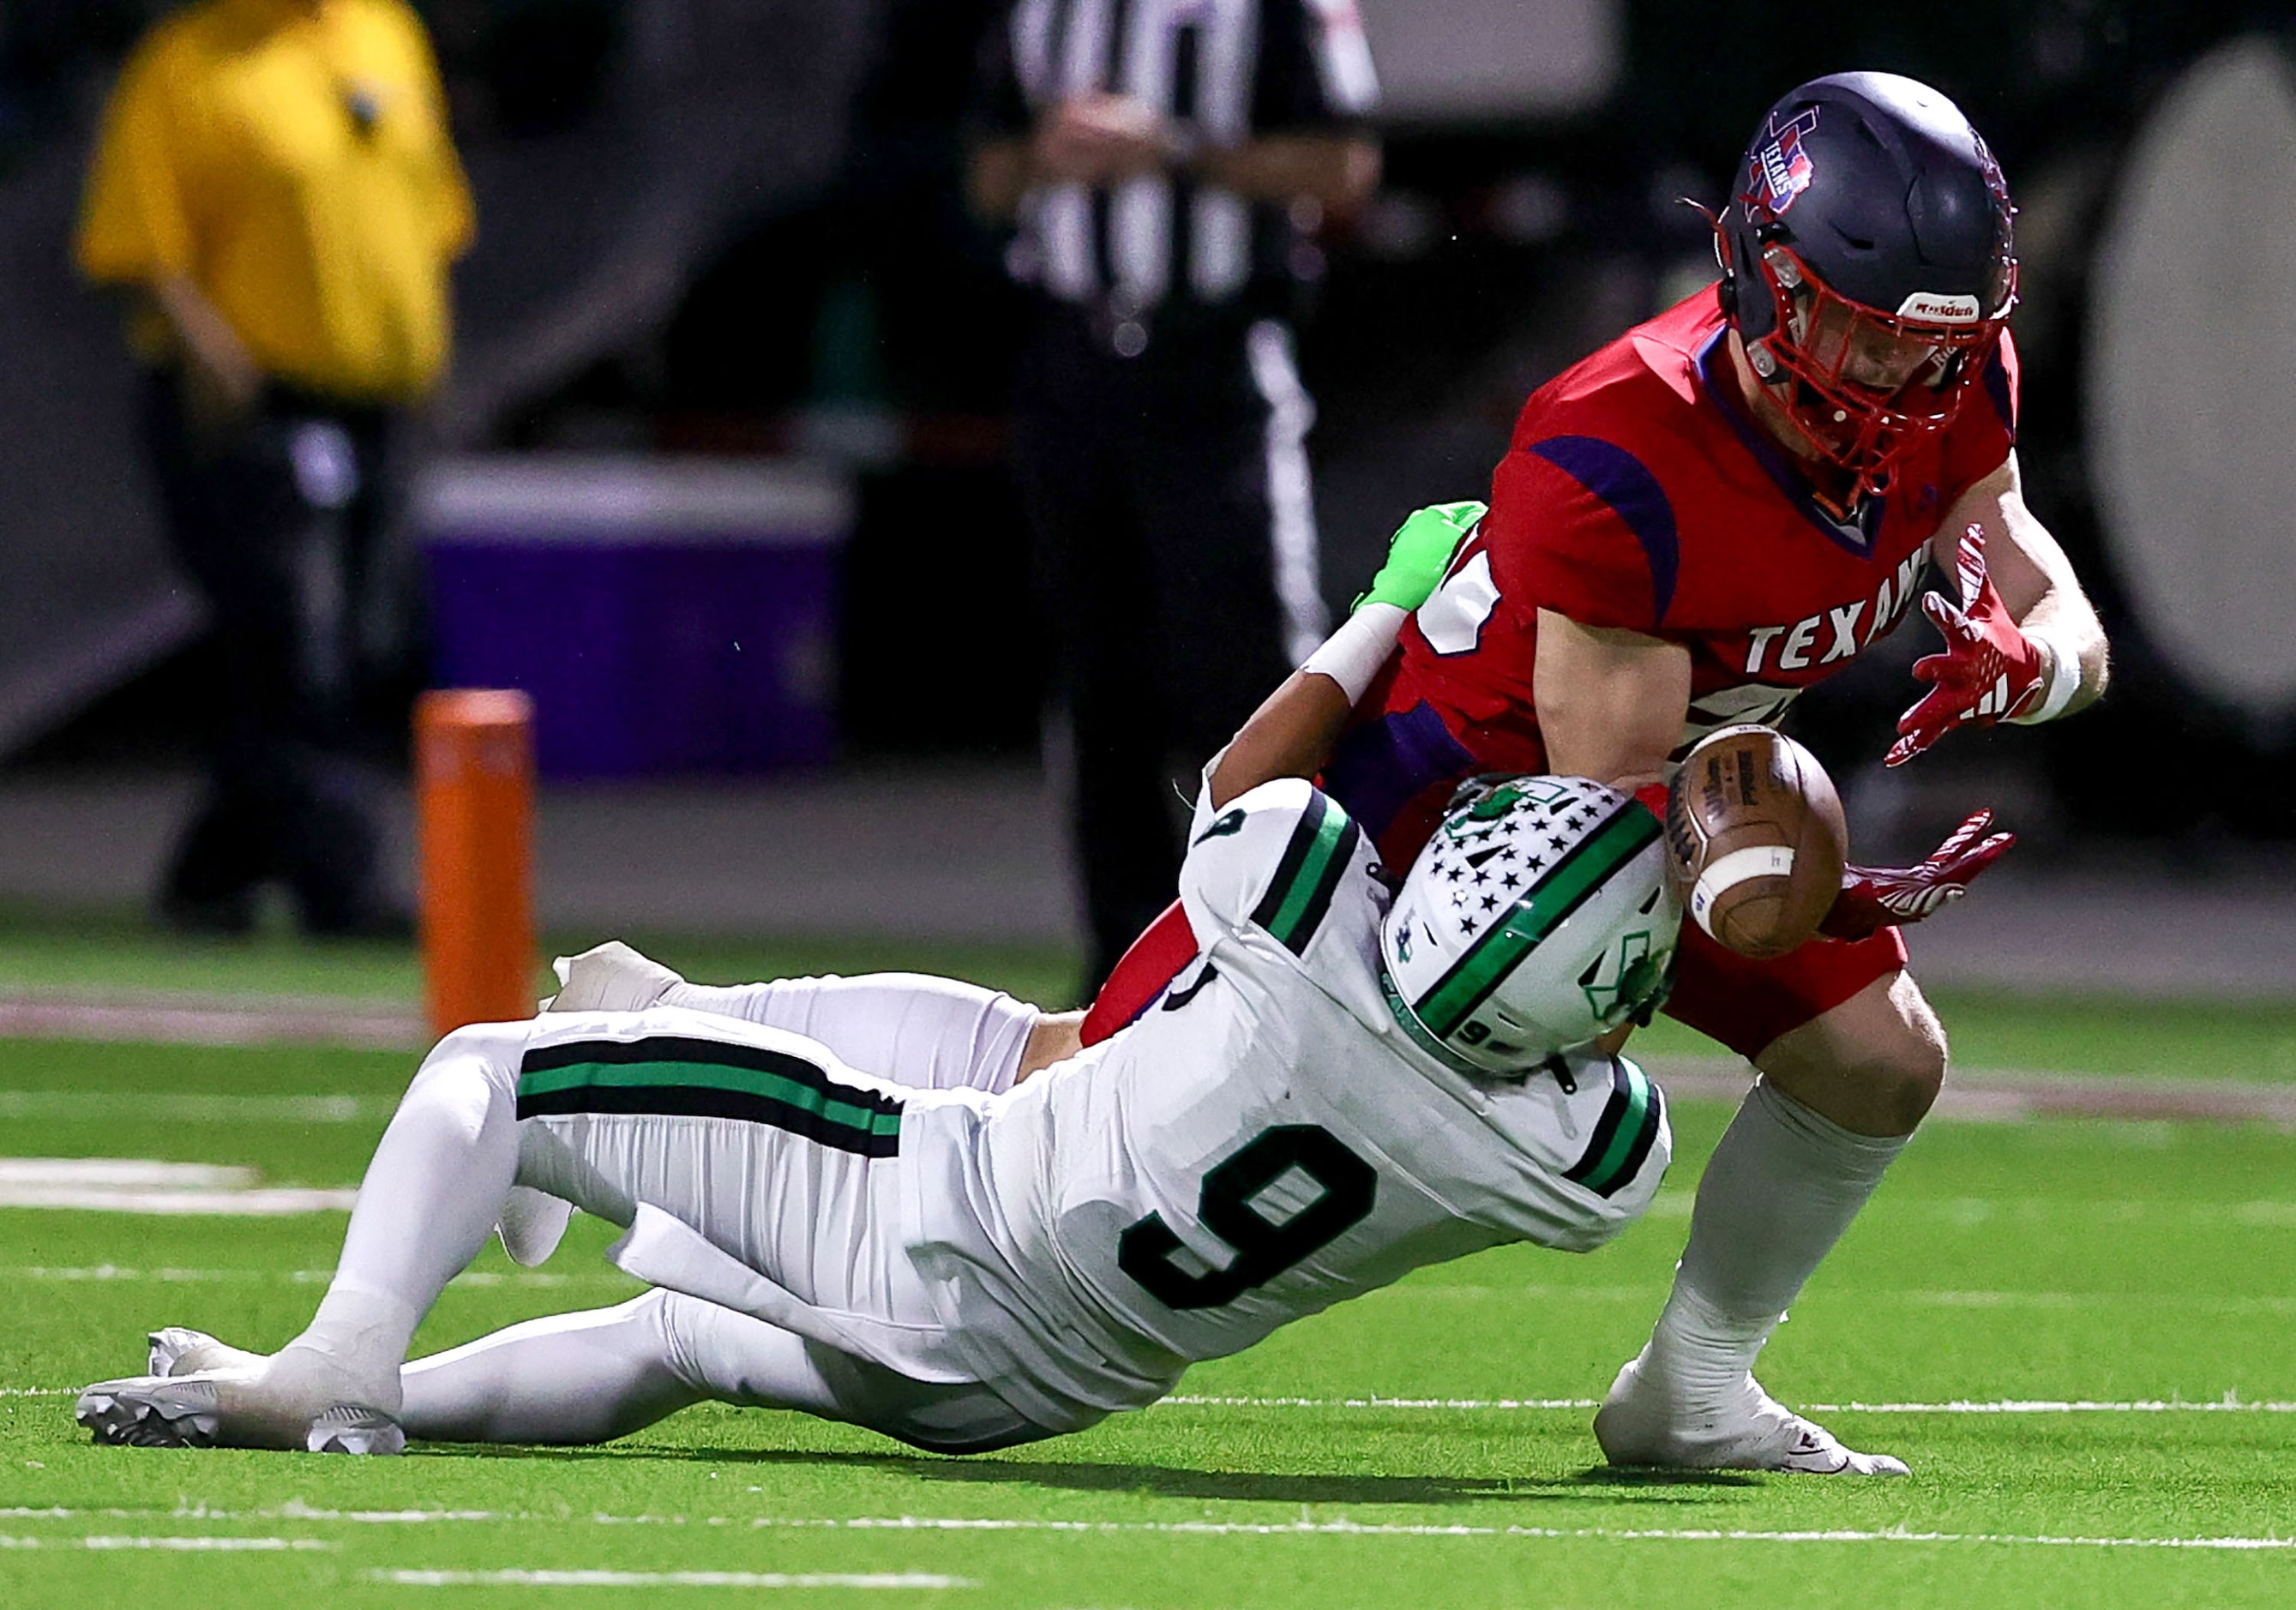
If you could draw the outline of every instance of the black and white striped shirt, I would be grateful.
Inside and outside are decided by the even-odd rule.
[[[1020,0],[990,53],[986,119],[990,137],[1021,137],[1064,98],[1099,91],[1132,94],[1163,112],[1194,145],[1232,148],[1268,134],[1343,130],[1372,111],[1378,87],[1353,0]],[[1072,304],[1114,303],[1130,313],[1179,300],[1218,306],[1256,296],[1283,297],[1294,275],[1295,224],[1283,205],[1252,201],[1183,172],[1163,172],[1099,189],[1071,183],[1041,185],[1025,196],[1009,261],[1015,276]]]

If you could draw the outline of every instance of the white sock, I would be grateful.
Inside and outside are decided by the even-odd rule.
[[[960,982],[920,974],[892,973],[851,977],[802,978],[726,987],[679,983],[665,993],[664,1004],[738,1017],[818,1039],[855,1070],[917,1088],[972,1088],[998,1093],[1010,1088],[1039,1010],[1008,995]]]
[[[1786,1309],[1865,1203],[1908,1138],[1866,1137],[1846,1130],[1762,1081],[1749,1095],[1713,1154],[1699,1187],[1689,1242],[1678,1266],[1673,1291],[1643,1358],[1642,1376],[1691,1402],[1713,1402],[1749,1390],[1748,1373]]]
[[[373,1156],[357,1199],[334,1276],[310,1326],[282,1352],[308,1349],[373,1388],[359,1400],[390,1412],[398,1409],[398,1374],[415,1327],[449,1280],[473,1259],[493,1228],[516,1169],[519,1147],[513,1071],[480,1034],[463,1031],[443,1040],[420,1069]]]
[[[837,1400],[803,1339],[764,1322],[658,1289],[613,1308],[532,1319],[405,1367],[400,1424],[412,1436],[439,1441],[585,1445],[626,1435],[706,1397],[836,1417]]]

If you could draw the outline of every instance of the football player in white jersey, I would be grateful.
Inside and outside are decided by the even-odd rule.
[[[369,1166],[333,1279],[308,1329],[267,1357],[176,1329],[153,1337],[152,1375],[88,1387],[77,1411],[101,1441],[395,1452],[406,1437],[579,1443],[619,1436],[701,1399],[812,1411],[941,1451],[981,1450],[1072,1431],[1168,1393],[1190,1362],[1239,1351],[1284,1324],[1432,1263],[1515,1240],[1584,1252],[1611,1239],[1649,1203],[1671,1150],[1661,1095],[1636,1067],[1596,1043],[1656,1002],[1679,924],[1652,816],[1637,802],[1583,779],[1528,778],[1487,784],[1461,803],[1398,885],[1343,811],[1304,779],[1394,628],[1384,603],[1361,611],[1257,716],[1206,774],[1181,889],[1203,953],[1154,1007],[1116,1038],[1038,1068],[1073,1039],[1073,1024],[983,990],[903,975],[703,988],[614,946],[573,959],[553,1011],[448,1034],[423,1063]],[[627,1228],[608,1255],[654,1289],[616,1308],[532,1321],[406,1366],[414,1326],[499,1222],[513,1256],[537,1262],[555,1243],[570,1203]]]

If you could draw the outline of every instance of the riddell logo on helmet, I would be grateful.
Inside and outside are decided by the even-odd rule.
[[[1917,292],[1908,295],[1897,310],[1898,316],[1937,324],[1975,324],[1982,317],[1978,298],[1969,295],[1952,295]]]
[[[1809,185],[1815,168],[1801,144],[1802,137],[1816,129],[1819,110],[1810,107],[1781,127],[1773,123],[1770,129],[1772,142],[1760,151],[1755,162],[1764,203],[1773,214],[1784,214]]]

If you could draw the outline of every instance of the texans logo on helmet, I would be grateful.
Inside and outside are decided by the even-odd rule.
[[[1762,201],[1773,214],[1784,214],[1810,183],[1815,168],[1801,144],[1803,136],[1816,130],[1819,115],[1819,109],[1813,107],[1799,114],[1782,128],[1772,124],[1772,142],[1761,150],[1757,160],[1757,179]]]

